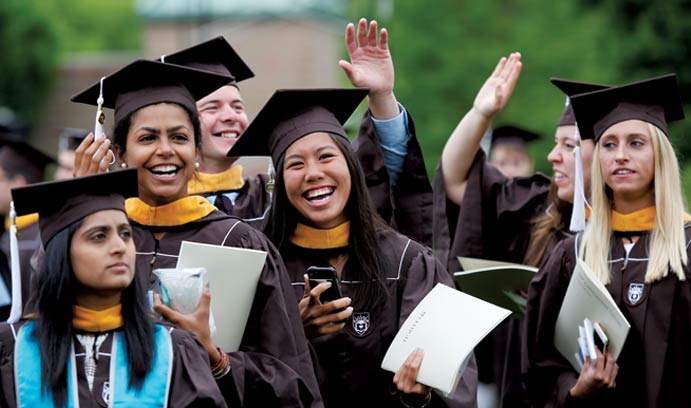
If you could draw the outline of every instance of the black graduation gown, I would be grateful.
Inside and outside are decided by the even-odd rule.
[[[462,256],[518,263],[524,263],[532,232],[531,220],[546,209],[551,179],[539,173],[528,177],[507,178],[492,165],[487,163],[485,153],[479,150],[469,170],[464,198],[460,207],[446,197],[443,171],[440,164],[434,182],[434,242],[435,254],[446,262],[448,270],[452,273],[461,269],[457,257]],[[520,321],[506,320],[476,347],[480,378],[483,382],[493,382],[499,385],[503,407],[520,407],[526,405],[526,398],[521,379],[521,349],[522,327]],[[560,240],[568,236],[568,231],[562,231],[545,244],[547,248],[546,253]]]
[[[390,177],[369,109],[363,116],[358,136],[351,142],[363,169],[370,197],[382,218],[393,228],[416,241],[428,246],[432,246],[432,188],[427,173],[421,149],[416,134],[413,118],[408,114],[408,130],[411,136],[408,145],[408,152],[404,162],[403,169],[395,186],[391,185]]]
[[[137,270],[139,275],[148,279],[148,284],[155,281],[154,269],[175,267],[182,240],[220,245],[256,249],[267,252],[267,261],[262,272],[239,351],[229,353],[231,372],[217,382],[229,406],[322,406],[313,365],[296,303],[283,262],[275,248],[262,233],[236,219],[216,210],[205,217],[179,226],[163,228],[146,227],[132,221],[137,252]],[[157,241],[152,234],[157,231],[166,231],[166,235]],[[223,324],[217,317],[216,325]]]
[[[40,231],[38,221],[24,227],[18,231],[18,244],[22,282],[22,304],[25,309],[30,295],[31,279],[33,268],[31,265],[31,260],[32,256],[41,245]],[[8,262],[7,275],[2,276],[7,289],[11,292],[11,271],[9,266],[10,258],[10,248],[9,231],[5,231],[0,238],[0,248]],[[1,320],[6,320],[7,316],[2,316]]]
[[[172,329],[171,334],[171,339],[173,347],[173,364],[168,406],[172,408],[181,407],[226,407],[225,402],[208,367],[208,356],[200,341],[194,334],[181,330]],[[110,354],[103,351],[109,351],[112,343],[112,333],[101,346],[99,356],[99,363],[94,377],[93,390],[90,392],[85,375],[83,359],[76,357],[77,369],[77,380],[80,407],[108,407],[103,398],[104,382],[108,382]],[[14,352],[15,338],[9,324],[3,323],[0,327],[0,407],[17,407],[14,365]],[[75,338],[75,353],[79,353],[81,345]],[[24,321],[13,326],[17,332]]]
[[[380,368],[384,356],[399,328],[422,298],[439,282],[452,286],[449,275],[428,249],[388,228],[378,232],[377,241],[381,249],[379,253],[386,258],[387,264],[392,265],[387,272],[386,286],[387,294],[382,303],[374,310],[355,310],[346,323],[346,327],[340,332],[315,338],[310,341],[315,349],[320,370],[321,387],[326,407],[351,407],[355,406],[388,407],[403,406],[392,380],[394,374]],[[291,278],[296,297],[302,298],[304,290],[303,274],[308,266],[329,266],[328,259],[336,253],[342,253],[343,249],[328,250],[308,249],[289,244],[282,255]],[[473,358],[465,371],[453,396],[454,401],[434,395],[429,407],[472,407],[476,406],[477,373]],[[353,296],[356,286],[362,283],[351,280],[347,261],[342,275],[341,288],[344,296]],[[355,322],[359,323],[360,331],[356,330]],[[411,245],[405,250],[408,241]]]
[[[569,238],[558,245],[543,267],[544,273],[532,282],[529,291],[529,304],[538,299],[538,307],[530,308],[526,318],[535,331],[529,335],[536,341],[527,351],[528,362],[527,385],[535,406],[640,407],[652,407],[691,406],[691,350],[689,346],[691,342],[691,270],[688,265],[684,267],[686,280],[681,282],[671,270],[667,277],[653,283],[644,283],[648,254],[649,233],[643,233],[627,257],[621,240],[613,238],[611,258],[611,281],[606,287],[631,326],[623,349],[618,359],[619,370],[615,389],[603,391],[589,400],[578,400],[568,397],[569,390],[576,384],[578,374],[555,348],[553,342],[555,323],[576,262],[576,237]],[[639,301],[628,295],[632,283],[645,284]],[[691,227],[687,224],[685,230],[688,249],[691,242]]]

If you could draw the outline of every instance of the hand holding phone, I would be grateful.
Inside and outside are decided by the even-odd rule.
[[[336,269],[330,266],[325,267],[309,266],[306,271],[309,279],[310,287],[313,289],[322,282],[330,282],[332,286],[321,293],[320,298],[321,304],[342,298],[343,297],[338,280]]]

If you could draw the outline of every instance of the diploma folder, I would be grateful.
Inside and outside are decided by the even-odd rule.
[[[216,325],[216,331],[212,338],[217,345],[227,352],[237,351],[239,347],[254,299],[257,286],[266,258],[266,252],[257,250],[222,246],[183,241],[177,264],[177,269],[202,267],[206,269],[205,279],[209,284],[211,296],[211,307]]]
[[[579,350],[579,325],[582,325],[587,317],[594,324],[599,323],[607,334],[608,340],[607,350],[617,359],[624,345],[630,326],[605,286],[595,278],[591,269],[579,258],[567,289],[555,326],[554,344],[557,350],[569,361],[576,371],[580,372],[576,354]]]
[[[520,264],[472,258],[464,257],[458,257],[459,262],[464,270],[454,273],[454,278],[459,288],[464,292],[511,311],[516,318],[521,318],[525,315],[526,300],[517,293],[521,291],[526,291],[538,268]]]
[[[381,366],[385,370],[396,373],[411,353],[418,348],[424,350],[424,357],[418,374],[417,381],[438,390],[447,395],[453,392],[476,345],[503,320],[510,315],[510,311],[496,306],[439,283],[419,302],[399,330],[387,351]]]

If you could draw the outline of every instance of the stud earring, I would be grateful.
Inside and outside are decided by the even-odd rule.
[[[123,163],[120,163],[121,168],[127,168],[127,164],[125,162],[121,162]]]
[[[201,164],[197,161],[195,161],[194,165],[195,169],[199,169],[200,165]]]

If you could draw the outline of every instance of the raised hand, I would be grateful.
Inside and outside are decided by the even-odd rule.
[[[502,57],[495,68],[493,72],[485,82],[476,96],[473,107],[480,114],[488,118],[493,117],[497,112],[503,108],[512,94],[521,71],[522,67],[521,58],[521,54],[517,52],[511,54],[508,58]]]
[[[393,93],[394,83],[394,70],[392,58],[388,46],[388,31],[383,27],[379,32],[377,21],[371,21],[368,28],[367,20],[363,18],[358,21],[357,35],[356,36],[354,23],[349,23],[346,28],[345,41],[350,58],[350,62],[343,60],[338,62],[353,86],[370,88],[369,99],[370,107],[374,116],[381,119],[387,119],[398,115],[398,107]]]

